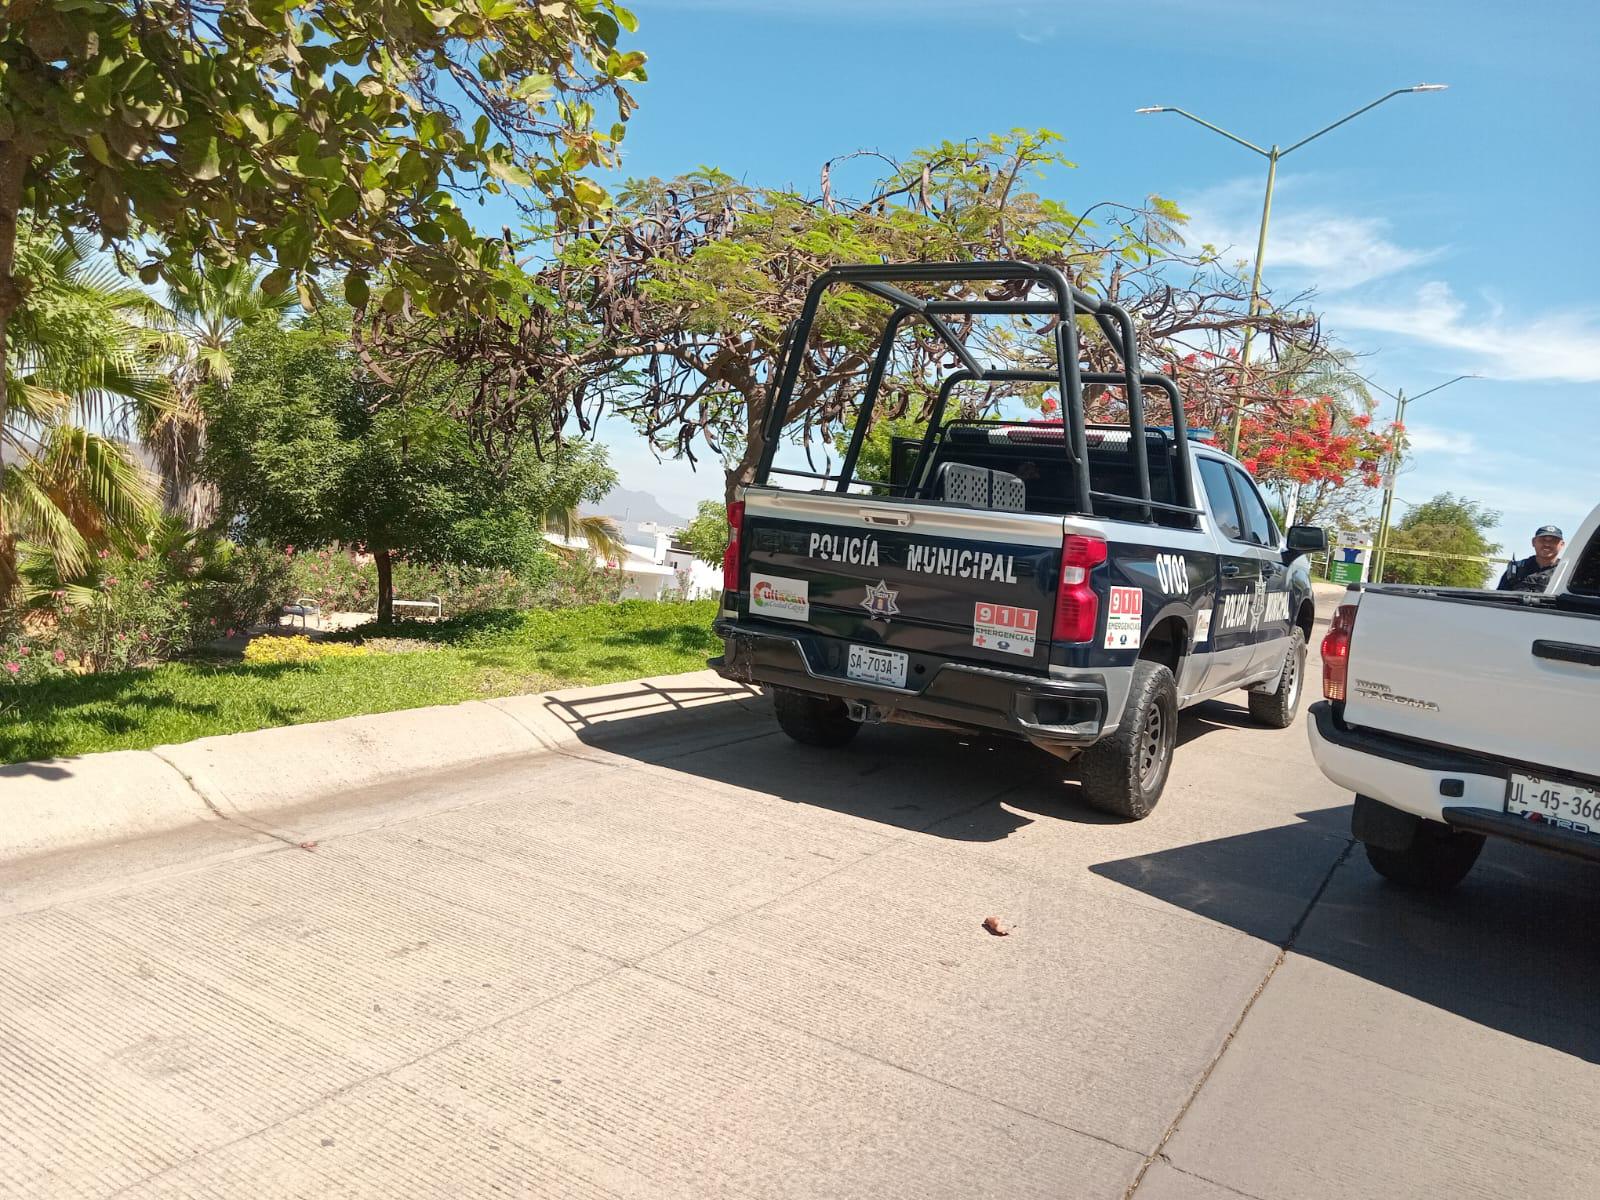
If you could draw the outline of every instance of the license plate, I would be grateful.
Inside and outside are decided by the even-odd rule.
[[[855,644],[849,646],[847,665],[847,674],[849,678],[860,682],[904,688],[906,684],[908,665],[908,654]]]
[[[1538,817],[1552,824],[1587,832],[1600,832],[1600,790],[1568,783],[1553,781],[1530,775],[1512,773],[1508,781],[1506,811],[1513,814]]]

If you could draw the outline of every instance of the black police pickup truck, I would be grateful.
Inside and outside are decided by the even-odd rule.
[[[1167,378],[1138,371],[1133,324],[1123,310],[1085,295],[1050,266],[1006,262],[839,267],[818,278],[788,344],[757,475],[732,504],[719,632],[726,649],[711,665],[727,678],[766,685],[780,726],[800,743],[843,745],[866,723],[887,721],[1015,736],[1080,765],[1084,796],[1096,808],[1132,819],[1151,813],[1169,774],[1179,708],[1234,689],[1248,689],[1250,713],[1265,726],[1284,728],[1295,720],[1314,609],[1305,554],[1327,545],[1321,529],[1295,526],[1282,538],[1255,484],[1238,462],[1189,436],[1176,386]],[[884,302],[889,321],[838,471],[793,471],[773,465],[803,355],[822,296],[833,287],[857,288]],[[924,436],[896,441],[889,481],[856,479],[856,469],[896,329],[912,319],[931,325],[960,366],[940,380]],[[1053,326],[1055,370],[993,370],[980,365],[954,327],[992,316],[1044,316]],[[1037,382],[1060,387],[1063,420],[945,419],[958,386]],[[1084,317],[1114,348],[1124,369],[1095,375],[1081,367],[1077,328]],[[1128,411],[1125,425],[1087,425],[1083,417],[1083,386],[1116,387]],[[1161,392],[1171,411],[1170,426],[1145,424],[1145,395]]]

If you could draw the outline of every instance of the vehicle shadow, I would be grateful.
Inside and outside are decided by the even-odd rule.
[[[1600,987],[1600,924],[1590,918],[1600,876],[1593,866],[1508,844],[1490,842],[1472,874],[1456,890],[1439,896],[1411,893],[1384,882],[1371,868],[1358,843],[1335,869],[1292,937],[1292,950],[1487,1027],[1594,1062],[1600,1062],[1600,1011],[1593,1002]],[[1287,859],[1326,847],[1330,831],[1348,835],[1348,806],[1301,813],[1297,824],[1094,864],[1090,871],[1132,889],[1260,937],[1263,917],[1248,902],[1255,884]]]
[[[794,744],[777,729],[767,699],[731,684],[696,686],[673,696],[647,680],[602,695],[572,700],[552,699],[551,708],[583,744],[645,762],[670,762],[672,769],[721,785],[761,792],[792,803],[813,806],[907,830],[960,841],[994,842],[1038,820],[1114,825],[1120,820],[1089,808],[1078,799],[1077,767],[1019,740],[902,726],[869,727],[849,746],[831,751]],[[1212,702],[1181,718],[1179,740],[1187,742],[1230,724],[1229,706]],[[730,744],[764,738],[759,754],[732,751]],[[702,707],[719,699],[739,702],[718,705],[715,712]]]
[[[1600,924],[1590,917],[1600,873],[1591,866],[1502,843],[1490,843],[1475,870],[1457,890],[1438,897],[1407,893],[1378,878],[1357,844],[1340,860],[1349,836],[1349,805],[1302,809],[1289,824],[1088,864],[1093,875],[1341,969],[1465,1019],[1596,1063],[1600,1058]],[[621,720],[589,723],[572,714],[579,741],[705,780],[941,838],[980,843],[998,843],[1037,821],[1101,826],[1119,823],[1076,799],[1075,768],[1019,742],[907,728],[867,729],[854,744],[833,752],[795,745],[776,730],[766,703],[745,691],[739,703],[698,710],[694,724],[719,728],[716,742],[685,743],[678,735],[689,715],[676,703],[656,713],[641,707]],[[1209,702],[1183,714],[1179,740],[1186,745],[1251,723],[1246,710],[1226,702]]]

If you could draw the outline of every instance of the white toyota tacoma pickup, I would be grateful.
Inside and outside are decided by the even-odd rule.
[[[1452,887],[1469,873],[1487,837],[1500,837],[1600,862],[1600,510],[1597,506],[1574,537],[1575,552],[1561,562],[1546,594],[1388,586],[1352,587],[1322,644],[1325,700],[1311,707],[1308,732],[1315,759],[1326,776],[1356,793],[1351,829],[1378,873],[1403,886],[1437,890]]]

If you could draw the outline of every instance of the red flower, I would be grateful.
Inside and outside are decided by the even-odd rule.
[[[4,664],[6,670],[13,675],[14,675],[20,672],[20,664],[13,661]]]

